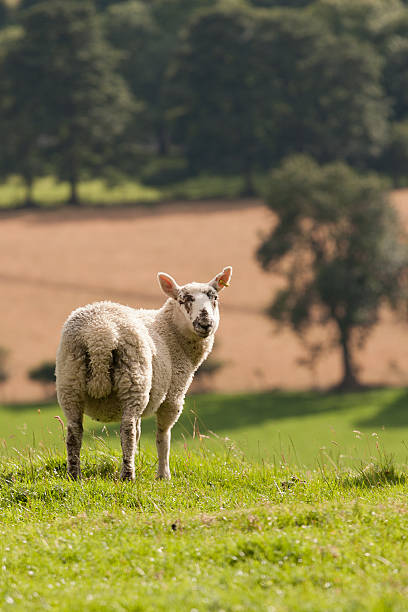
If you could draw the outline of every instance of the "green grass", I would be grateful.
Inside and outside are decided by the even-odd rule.
[[[82,203],[92,205],[139,204],[149,205],[168,200],[191,200],[221,198],[234,199],[240,197],[244,186],[242,178],[238,176],[229,177],[201,175],[197,177],[187,179],[168,186],[160,187],[152,187],[144,185],[138,180],[122,180],[113,184],[108,181],[101,179],[84,180],[79,185],[79,195]],[[67,201],[69,194],[69,186],[67,182],[57,182],[53,176],[36,179],[33,190],[33,199],[36,204],[46,207],[63,204]],[[0,208],[13,208],[24,204],[26,195],[25,187],[21,178],[17,175],[11,177],[6,181],[0,184]],[[260,176],[257,180],[261,189],[264,179]]]
[[[79,195],[82,201],[88,204],[107,204],[141,203],[146,204],[159,201],[161,194],[157,189],[141,185],[136,181],[124,181],[117,185],[110,185],[102,179],[95,179],[82,182],[79,186]],[[58,182],[52,177],[46,177],[35,180],[33,191],[33,198],[35,202],[43,206],[60,205],[67,201],[69,194],[69,185],[65,182]],[[24,184],[19,176],[13,176],[0,185],[0,208],[11,208],[23,204],[25,200],[25,189]]]
[[[241,611],[405,611],[408,592],[408,491],[403,440],[407,438],[407,390],[395,389],[343,395],[284,393],[232,396],[195,396],[189,400],[183,420],[176,426],[171,463],[173,477],[170,482],[155,481],[156,457],[152,441],[153,422],[145,421],[141,454],[136,459],[136,482],[123,484],[119,479],[120,457],[114,427],[93,433],[88,421],[82,462],[83,476],[81,483],[67,480],[61,425],[53,416],[58,414],[56,406],[6,407],[0,410],[0,429],[4,436],[0,471],[0,610],[22,610]],[[339,448],[350,453],[347,460],[320,449],[323,442],[328,445],[335,435]]]
[[[200,446],[200,435],[210,436],[201,440],[215,451],[219,446],[220,440],[228,436],[248,459],[273,463],[285,463],[303,468],[313,469],[323,461],[346,467],[359,465],[361,461],[377,455],[378,441],[398,465],[408,464],[408,389],[383,389],[361,393],[333,394],[285,392],[233,395],[197,395],[188,397],[182,417],[173,430],[173,447],[183,447],[187,439],[191,447]],[[12,448],[22,449],[28,446],[51,448],[57,452],[63,449],[61,426],[55,416],[63,416],[59,407],[52,405],[28,405],[3,407],[0,411],[0,455],[13,453]],[[104,448],[119,449],[118,424],[103,425],[86,418],[85,425],[86,441]],[[151,451],[154,446],[154,419],[142,421],[142,448]]]

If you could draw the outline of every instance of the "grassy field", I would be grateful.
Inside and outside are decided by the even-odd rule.
[[[173,431],[173,446],[194,448],[204,444],[212,450],[217,450],[228,436],[227,443],[237,448],[248,460],[273,464],[284,463],[301,468],[314,469],[323,462],[328,465],[334,464],[340,468],[355,466],[376,456],[379,446],[399,465],[408,465],[408,390],[402,388],[377,390],[347,394],[326,394],[314,392],[276,392],[236,395],[192,395],[187,400],[183,415]],[[64,445],[61,425],[56,416],[64,416],[56,404],[34,405],[8,405],[0,409],[0,455],[13,456],[13,447],[20,451],[29,446],[40,450],[47,448],[60,453]],[[85,444],[93,448],[120,449],[119,424],[104,425],[85,418]],[[148,419],[142,422],[141,448],[151,452],[154,447],[154,419]]]
[[[150,205],[165,200],[188,200],[214,198],[236,198],[241,194],[243,187],[243,180],[239,177],[208,176],[204,175],[163,187],[152,187],[144,185],[139,180],[122,180],[118,183],[111,183],[102,179],[90,179],[79,184],[79,196],[83,203],[93,205],[108,205],[135,203]],[[33,199],[36,204],[48,207],[65,203],[69,195],[69,184],[65,182],[57,182],[53,176],[36,179],[33,190]],[[0,208],[12,208],[24,204],[26,192],[22,179],[18,176],[12,176],[6,181],[0,184]]]
[[[279,392],[236,396],[195,396],[189,399],[182,421],[176,426],[171,464],[173,479],[169,482],[154,481],[156,458],[153,449],[153,421],[144,422],[142,449],[136,461],[136,482],[119,482],[120,455],[114,426],[102,431],[87,421],[83,458],[83,480],[77,484],[67,480],[61,428],[57,406],[5,407],[0,410],[0,427],[3,437],[0,471],[0,609],[32,610],[233,611],[405,611],[408,592],[407,497],[405,445],[408,435],[406,411],[407,391],[401,388],[338,396]]]

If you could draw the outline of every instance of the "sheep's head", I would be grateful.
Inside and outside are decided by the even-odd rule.
[[[217,330],[219,323],[218,295],[229,283],[232,273],[232,267],[227,267],[207,283],[199,283],[193,282],[180,287],[175,280],[170,275],[163,273],[158,274],[159,283],[164,293],[171,298],[177,303],[177,308],[180,315],[180,319],[193,333],[202,338],[207,338]]]

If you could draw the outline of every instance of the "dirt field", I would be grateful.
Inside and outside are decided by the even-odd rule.
[[[45,360],[54,360],[61,326],[72,309],[92,301],[108,299],[134,306],[159,307],[164,300],[155,277],[158,270],[174,275],[179,283],[208,280],[225,265],[232,265],[234,270],[231,287],[223,292],[221,307],[221,325],[217,336],[216,357],[226,363],[214,378],[214,388],[223,391],[251,390],[276,387],[289,388],[325,387],[336,382],[340,374],[340,356],[335,350],[320,362],[314,374],[297,362],[305,353],[296,337],[287,330],[276,333],[272,324],[262,313],[281,280],[261,271],[253,256],[261,234],[271,225],[271,214],[257,201],[231,203],[218,202],[162,206],[152,211],[127,208],[38,212],[16,212],[0,217],[0,345],[10,350],[10,379],[0,387],[0,400],[5,401],[23,401],[43,397],[43,388],[27,379],[27,370]],[[368,383],[408,384],[408,326],[395,322],[384,312],[382,323],[376,329],[359,358],[362,380]],[[395,201],[408,225],[408,190],[394,193]]]

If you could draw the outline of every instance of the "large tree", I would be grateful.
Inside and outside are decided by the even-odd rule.
[[[374,175],[359,176],[351,167],[339,162],[322,166],[306,156],[296,156],[288,159],[270,175],[266,200],[268,207],[276,214],[276,222],[271,231],[263,240],[257,252],[257,257],[263,268],[280,272],[286,280],[285,287],[279,291],[269,309],[269,315],[276,320],[289,325],[301,335],[315,324],[333,323],[337,332],[335,340],[341,349],[343,368],[343,374],[340,387],[349,388],[358,385],[357,369],[354,352],[357,343],[362,343],[378,320],[380,308],[385,302],[394,309],[404,304],[406,297],[406,277],[408,269],[408,255],[406,240],[395,212],[388,201],[381,181]]]
[[[41,134],[41,140],[48,148],[48,154],[52,159],[58,176],[69,181],[71,188],[69,203],[79,204],[78,183],[83,172],[90,171],[103,161],[104,155],[114,140],[124,129],[132,106],[131,97],[123,80],[116,72],[117,54],[105,41],[99,18],[92,3],[87,0],[66,2],[62,0],[55,0],[51,3],[42,1],[23,13],[22,22],[25,34],[20,43],[21,85],[25,90],[27,86],[26,79],[39,106],[39,122],[35,127]],[[17,87],[16,96],[21,91]]]
[[[33,85],[30,68],[21,50],[23,33],[18,27],[8,27],[0,33],[0,131],[2,135],[0,146],[0,176],[5,177],[12,174],[19,174],[23,179],[26,187],[25,206],[33,205],[32,191],[34,179],[44,173],[45,169],[44,149],[41,145],[41,132],[42,100],[37,89]]]
[[[252,43],[255,32],[255,14],[244,6],[236,6],[232,3],[198,15],[192,22],[187,31],[173,68],[172,78],[173,90],[173,114],[177,119],[177,130],[178,140],[185,148],[191,167],[197,171],[204,170],[239,173],[246,177],[247,191],[252,191],[252,174],[264,142],[259,130],[263,131],[261,114],[265,104],[271,104],[257,86],[260,75],[264,73],[262,64],[255,66]]]
[[[108,38],[114,47],[122,52],[118,68],[139,104],[138,112],[134,118],[132,129],[128,134],[135,141],[153,144],[158,155],[168,155],[170,144],[168,80],[168,70],[179,44],[179,35],[185,24],[196,10],[213,4],[215,0],[132,0],[111,5],[105,13],[105,25]]]
[[[327,30],[323,21],[306,10],[287,10],[258,11],[232,4],[199,14],[188,29],[175,66],[175,116],[179,117],[179,138],[193,167],[231,171],[246,176],[249,187],[254,170],[269,167],[286,156],[300,151],[310,154],[322,161],[341,159],[363,166],[380,154],[386,142],[388,105],[381,84],[381,60],[370,42],[360,42],[348,34],[335,34]]]

